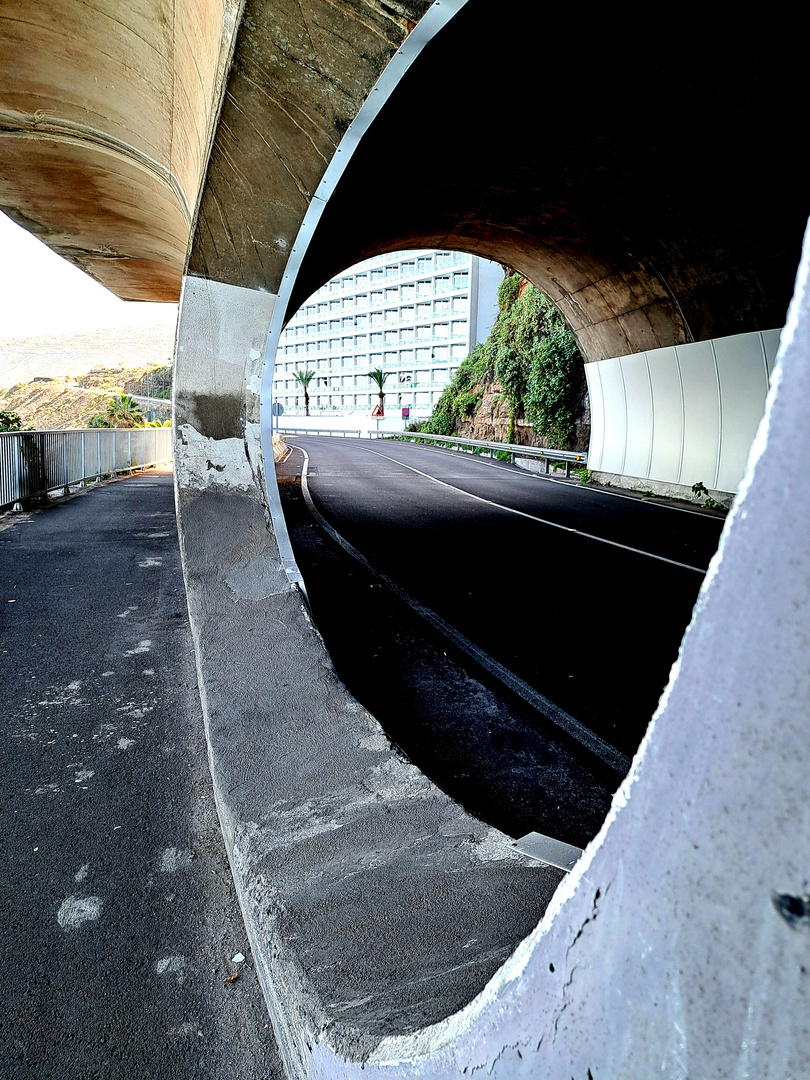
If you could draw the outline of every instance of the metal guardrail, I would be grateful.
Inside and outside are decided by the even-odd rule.
[[[277,432],[283,436],[286,435],[298,436],[303,435],[322,435],[348,437],[362,437],[361,429],[343,429],[321,428],[300,428],[280,427]]]
[[[463,438],[410,432],[405,433],[387,432],[379,432],[378,437],[386,439],[390,438],[408,441],[426,441],[456,450],[474,449],[488,450],[490,459],[498,452],[510,454],[510,462],[514,465],[516,456],[537,458],[545,461],[545,472],[549,473],[551,467],[560,462],[565,463],[566,477],[571,476],[571,466],[577,464],[584,468],[587,466],[587,453],[583,451],[570,451],[547,448],[537,448],[499,442],[467,439]]]
[[[44,497],[52,491],[67,490],[70,485],[172,461],[172,431],[168,428],[143,428],[139,429],[81,429],[58,431],[0,432],[0,511],[21,505],[24,500]]]

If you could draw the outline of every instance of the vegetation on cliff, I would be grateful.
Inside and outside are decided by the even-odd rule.
[[[476,413],[488,388],[495,384],[508,405],[510,421],[507,442],[515,441],[515,421],[524,420],[549,445],[562,449],[573,447],[582,383],[582,360],[573,334],[549,299],[518,273],[504,278],[498,293],[499,315],[486,341],[480,345],[462,362],[455,377],[435,405],[433,414],[421,427],[422,431],[451,436]]]

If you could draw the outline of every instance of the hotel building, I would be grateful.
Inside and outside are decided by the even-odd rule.
[[[497,289],[504,276],[501,266],[465,253],[421,250],[390,253],[366,260],[332,279],[307,300],[289,322],[281,336],[274,369],[273,398],[284,406],[285,421],[304,414],[304,395],[293,374],[298,370],[316,373],[309,386],[311,417],[360,413],[367,418],[379,399],[376,387],[368,377],[369,370],[381,368],[390,374],[384,386],[386,414],[400,416],[402,407],[410,406],[412,417],[425,418],[471,349],[486,337],[497,315]]]

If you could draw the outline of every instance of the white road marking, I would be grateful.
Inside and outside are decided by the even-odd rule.
[[[139,642],[138,646],[130,650],[125,651],[125,655],[129,656],[144,653],[151,651],[152,643],[151,639],[144,639]]]
[[[86,863],[81,866],[79,870],[76,874],[74,880],[78,883],[82,883],[88,877],[90,865],[89,863]]]
[[[183,981],[186,963],[185,957],[181,955],[175,955],[159,959],[154,967],[158,975],[169,974],[177,974],[179,983]]]
[[[193,859],[193,853],[187,850],[172,847],[164,850],[161,857],[160,871],[164,873],[172,873],[183,867],[190,865]]]
[[[395,459],[364,447],[367,452],[388,460],[439,485],[466,496],[476,501],[495,507],[504,511],[553,528],[615,547],[705,575],[707,569],[694,566],[595,535],[536,516],[473,494]]]
[[[103,908],[103,900],[97,896],[80,897],[73,895],[66,898],[62,903],[57,913],[57,920],[60,927],[66,930],[73,930],[87,922],[98,920]]]
[[[513,476],[519,476],[529,479],[537,479],[550,483],[562,485],[571,488],[575,487],[579,491],[586,491],[594,495],[602,495],[619,498],[638,503],[642,500],[628,493],[631,489],[625,492],[606,490],[604,486],[582,486],[577,482],[566,479],[562,479],[515,466],[498,465],[480,455],[466,455],[474,456],[476,461],[480,464],[506,472]],[[646,503],[648,507],[693,515],[708,520],[719,520],[700,510],[663,503]],[[438,453],[448,457],[458,456],[459,452],[427,444],[409,442],[408,445]]]

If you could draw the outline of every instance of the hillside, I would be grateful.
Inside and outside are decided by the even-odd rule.
[[[40,430],[86,427],[92,417],[103,411],[106,402],[111,396],[126,393],[145,393],[142,381],[146,375],[160,369],[162,365],[151,363],[132,367],[111,369],[100,367],[78,376],[38,377],[30,381],[20,382],[6,390],[0,390],[0,410],[16,413],[21,417],[24,428]],[[165,407],[168,413],[169,404],[168,400]]]

